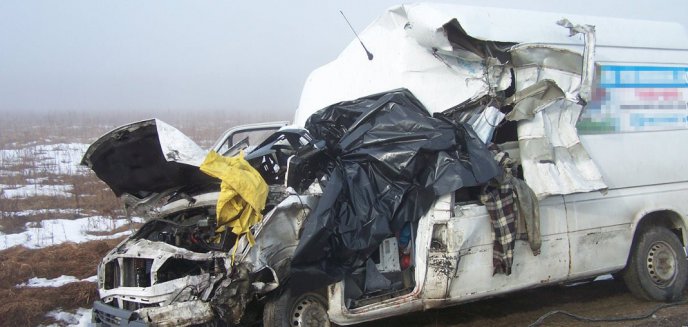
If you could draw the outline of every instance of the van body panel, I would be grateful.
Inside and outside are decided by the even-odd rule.
[[[682,150],[688,137],[688,123],[681,126],[652,127],[639,131],[616,130],[593,134],[579,131],[579,140],[599,170],[607,189],[561,195],[550,195],[540,199],[541,254],[534,256],[527,242],[516,241],[511,275],[493,274],[491,222],[485,207],[481,203],[455,204],[451,213],[446,210],[447,197],[440,198],[434,208],[419,222],[416,258],[416,289],[410,294],[351,310],[344,308],[343,281],[332,287],[329,315],[338,324],[357,323],[417,310],[446,306],[542,285],[584,279],[618,271],[625,267],[639,221],[651,213],[664,210],[681,216],[679,225],[686,245],[688,206],[688,170],[677,167],[677,163],[688,162],[688,153]],[[587,107],[602,106],[606,109],[666,107],[665,99],[660,96],[642,102],[632,94],[634,85],[610,85],[600,74],[632,67],[647,70],[667,71],[673,68],[675,85],[635,83],[640,92],[670,87],[678,95],[677,99],[667,99],[680,111],[688,104],[688,74],[682,71],[688,67],[688,43],[683,41],[687,34],[681,27],[650,23],[642,24],[566,15],[570,19],[596,25],[595,66],[594,89],[608,91],[607,98],[595,98],[582,110],[585,117]],[[468,34],[479,39],[518,43],[517,47],[549,47],[584,53],[584,43],[546,30],[531,31],[526,27],[513,30],[525,34],[506,38],[512,32],[500,28],[502,9],[472,13],[470,9],[459,12],[447,11],[434,20],[441,23],[445,14],[456,18]],[[656,39],[651,42],[626,39],[631,34],[621,31],[638,28],[648,31],[657,28],[665,31],[657,35],[674,35],[676,43]],[[506,151],[517,159],[524,151],[511,143]],[[545,19],[545,15],[517,16],[516,19]],[[491,18],[483,20],[475,18],[487,12]],[[674,28],[677,33],[665,33]],[[637,72],[635,79],[643,79]]]

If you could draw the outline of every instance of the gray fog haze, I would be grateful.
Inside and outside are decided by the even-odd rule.
[[[297,105],[303,83],[311,70],[333,59],[355,37],[338,12],[342,9],[354,27],[360,32],[387,8],[400,2],[391,0],[371,1],[141,1],[121,0],[115,1],[63,0],[59,1],[3,0],[0,4],[0,111],[9,114],[25,111],[111,111],[127,110],[281,112],[293,112]],[[589,15],[675,21],[687,25],[688,0],[631,1],[545,1],[531,0],[493,1],[456,1],[457,3],[516,8]]]

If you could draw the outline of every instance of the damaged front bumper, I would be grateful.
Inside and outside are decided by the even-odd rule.
[[[148,326],[148,324],[142,320],[140,318],[136,312],[118,308],[105,304],[100,301],[95,301],[93,304],[92,315],[93,319],[92,321],[97,326],[128,326],[137,327]]]
[[[209,303],[198,300],[194,301],[183,302],[161,307],[153,308],[146,308],[134,311],[116,308],[99,301],[94,302],[93,307],[93,322],[98,326],[128,326],[133,327],[152,326],[177,326],[201,324],[209,322],[213,320],[214,316],[212,309]]]

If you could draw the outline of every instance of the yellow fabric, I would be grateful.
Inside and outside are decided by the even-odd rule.
[[[221,179],[221,191],[218,198],[216,211],[217,219],[218,233],[230,228],[232,232],[238,236],[246,234],[250,244],[254,245],[254,239],[249,228],[263,219],[261,213],[265,206],[268,192],[268,187],[260,174],[244,159],[243,154],[233,157],[224,157],[212,150],[206,157],[200,168],[205,174]]]

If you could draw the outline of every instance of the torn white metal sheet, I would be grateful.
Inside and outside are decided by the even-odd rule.
[[[595,26],[591,25],[573,25],[568,19],[563,19],[557,22],[561,26],[568,28],[570,32],[570,37],[579,34],[579,33],[584,34],[585,44],[583,54],[583,68],[581,80],[581,89],[579,93],[580,98],[584,100],[587,104],[591,99],[592,91],[592,86],[594,75],[594,62],[596,39],[596,35]]]
[[[607,188],[597,167],[581,144],[575,129],[576,122],[582,108],[580,105],[566,100],[559,100],[552,103],[541,111],[537,112],[532,120],[521,120],[518,125],[519,145],[522,165],[525,179],[539,199],[555,194],[569,194],[579,192],[585,192]]]
[[[585,69],[593,69],[593,66],[583,67],[583,56],[574,52],[540,45],[515,46],[510,52],[512,56],[516,86],[516,92],[511,100],[515,102],[514,110],[509,114],[509,119],[518,120],[518,135],[521,159],[525,179],[539,199],[555,194],[567,194],[605,189],[607,188],[597,167],[580,142],[575,126],[583,108],[579,97],[582,75],[593,76],[593,70],[582,74]]]
[[[424,105],[431,112],[440,112],[472,98],[476,98],[489,93],[491,87],[499,88],[510,83],[510,78],[502,80],[502,75],[493,73],[490,79],[495,85],[491,86],[483,58],[463,52],[452,52],[452,47],[442,26],[453,19],[440,12],[408,11],[408,6],[401,6],[392,9],[362,32],[360,38],[374,55],[374,60],[368,60],[359,43],[352,43],[333,61],[313,71],[305,84],[298,109],[295,116],[295,124],[302,126],[308,117],[316,111],[328,105],[398,88],[405,88],[411,91]],[[499,67],[492,71],[501,72],[505,71]],[[428,20],[427,14],[437,16]]]
[[[194,166],[200,166],[206,156],[206,152],[191,139],[177,129],[166,123],[155,118],[155,126],[156,124],[161,149],[163,154],[167,160]]]
[[[488,106],[479,115],[474,115],[475,119],[470,122],[471,126],[474,130],[478,136],[484,143],[488,144],[492,137],[496,127],[501,123],[505,116],[505,114],[501,113],[498,109],[492,106]]]
[[[554,81],[548,79],[544,79],[529,86],[521,90],[506,100],[508,104],[515,104],[510,112],[506,116],[507,120],[514,121],[525,119],[533,119],[535,114],[543,109],[556,100],[565,99],[565,94],[557,85]]]
[[[511,56],[514,71],[517,94],[524,91],[524,89],[544,80],[551,80],[556,86],[562,90],[566,98],[577,103],[581,84],[581,75],[583,68],[582,64],[583,60],[581,54],[569,50],[542,45],[533,45],[527,44],[514,46],[509,52]]]

